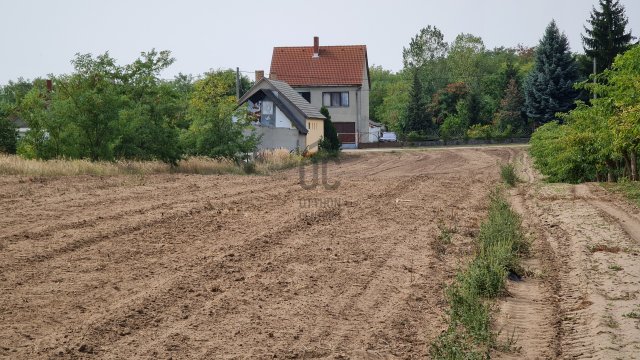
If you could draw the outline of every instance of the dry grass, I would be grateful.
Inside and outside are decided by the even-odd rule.
[[[247,167],[238,165],[231,160],[219,160],[203,157],[193,157],[180,161],[178,166],[174,167],[159,161],[118,161],[112,162],[102,161],[94,162],[87,160],[40,160],[26,159],[13,155],[0,155],[0,175],[45,176],[59,176],[92,175],[104,176],[119,175],[141,175],[177,173],[211,175],[212,174],[244,174]],[[266,174],[279,170],[290,168],[302,164],[305,160],[301,155],[293,154],[285,149],[269,150],[257,153],[255,160],[255,173]]]
[[[292,153],[286,149],[276,149],[274,150],[269,150],[261,151],[256,154],[255,161],[257,165],[258,172],[262,173],[266,173],[279,170],[287,169],[298,166],[305,163],[306,159],[300,154]]]
[[[131,162],[127,161],[109,162],[93,162],[86,160],[40,160],[24,159],[17,156],[3,155],[0,158],[0,175],[50,176],[96,175],[144,174],[164,173],[169,172],[170,166],[160,162]]]
[[[203,157],[192,157],[180,161],[177,167],[170,167],[168,172],[175,173],[210,175],[219,174],[243,174],[244,170],[231,160],[220,160]]]

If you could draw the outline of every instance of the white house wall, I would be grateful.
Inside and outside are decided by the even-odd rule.
[[[281,111],[279,107],[276,106],[276,125],[274,125],[278,128],[282,128],[295,129],[295,127],[290,119]]]
[[[256,126],[254,130],[256,135],[261,135],[261,140],[257,150],[264,150],[285,148],[291,151],[298,149],[304,149],[306,146],[306,136],[299,133],[297,129],[277,128],[258,126]]]
[[[361,90],[359,93],[359,100],[360,109],[359,113],[360,117],[357,126],[358,132],[365,135],[361,137],[361,142],[367,142],[369,139],[368,133],[370,128],[369,127],[369,96],[370,90],[369,85],[368,70],[366,66],[363,66],[363,82]]]

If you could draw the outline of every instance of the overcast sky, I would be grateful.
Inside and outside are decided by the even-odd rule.
[[[117,0],[101,1],[79,0],[0,0],[0,85],[18,77],[33,78],[51,73],[58,74],[71,72],[70,59],[77,53],[102,53],[107,51],[122,64],[130,62],[142,52],[150,49],[171,50],[177,62],[162,75],[168,79],[179,73],[200,74],[210,69],[239,67],[244,71],[263,69],[268,72],[273,46],[310,46],[314,35],[319,36],[321,45],[366,44],[370,62],[396,71],[402,67],[402,49],[421,28],[431,24],[441,29],[449,42],[462,32],[481,36],[487,47],[525,45],[536,45],[547,25],[553,17],[568,37],[573,51],[582,51],[580,36],[595,0],[386,0],[327,0],[319,1],[285,0],[258,1],[248,0],[221,1],[189,0],[174,1],[156,0]],[[638,36],[640,16],[640,0],[622,0],[634,34]]]

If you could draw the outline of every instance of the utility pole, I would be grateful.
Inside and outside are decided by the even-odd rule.
[[[239,67],[237,67],[236,70],[236,99],[239,100],[240,98],[240,76]]]

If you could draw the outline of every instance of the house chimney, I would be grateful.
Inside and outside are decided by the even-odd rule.
[[[320,57],[319,56],[319,37],[315,35],[314,40],[313,57],[316,58]]]
[[[276,73],[270,73],[269,76],[270,79],[273,80],[278,80],[278,77]]]
[[[255,73],[255,82],[257,82],[264,78],[264,71],[262,70],[256,70]]]
[[[46,83],[47,92],[52,92],[53,88],[52,80],[47,78]]]

